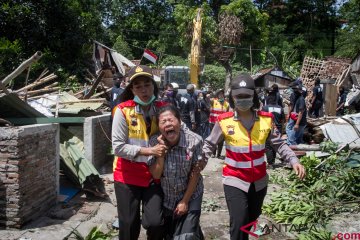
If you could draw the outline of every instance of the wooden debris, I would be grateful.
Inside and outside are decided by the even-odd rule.
[[[34,96],[35,95],[42,93],[46,93],[53,92],[57,91],[61,89],[61,87],[52,87],[54,88],[43,89],[30,91],[26,94]]]
[[[92,86],[90,90],[83,98],[84,99],[88,99],[94,94],[95,90],[102,79],[105,73],[104,71],[101,71],[96,80]]]
[[[3,84],[6,86],[11,80],[15,78],[19,75],[27,68],[33,63],[39,60],[42,56],[42,52],[38,51],[33,56],[26,60],[22,63],[21,62],[20,66],[16,69],[10,74],[2,80],[2,84]]]
[[[38,80],[33,83],[26,86],[22,88],[15,91],[17,93],[25,91],[41,85],[51,81],[52,80],[58,77],[56,76],[58,75],[52,74],[48,75],[48,76]]]

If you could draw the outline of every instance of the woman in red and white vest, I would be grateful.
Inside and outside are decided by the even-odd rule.
[[[153,135],[158,132],[156,120],[157,109],[167,103],[156,101],[158,91],[157,86],[153,78],[152,70],[146,66],[139,65],[135,67],[128,73],[130,82],[121,95],[121,102],[113,111],[114,116],[112,127],[112,144],[115,156],[115,160],[113,165],[114,179],[114,184],[117,203],[119,223],[119,240],[133,240],[138,239],[141,227],[141,223],[147,231],[147,239],[159,240],[163,238],[163,223],[162,206],[163,194],[159,181],[153,179],[148,167],[147,163],[149,156],[153,156],[160,157],[164,155],[167,147],[159,144],[152,147],[149,146],[149,138]],[[142,217],[140,217],[140,205],[142,205]]]
[[[231,89],[229,99],[230,107],[234,109],[234,112],[228,112],[220,115],[209,137],[205,140],[203,148],[204,159],[210,158],[212,152],[219,142],[225,140],[226,155],[223,170],[223,181],[224,191],[230,217],[230,232],[231,240],[239,240],[248,239],[247,231],[251,230],[251,223],[257,220],[261,213],[261,209],[267,190],[268,180],[268,176],[266,172],[266,164],[264,156],[265,152],[265,144],[267,140],[281,156],[284,159],[290,163],[298,176],[302,179],[305,175],[305,170],[294,153],[273,129],[273,118],[271,113],[257,111],[260,105],[255,89],[254,81],[249,74],[244,73],[233,79],[231,83]],[[241,228],[245,229],[245,232],[241,230]]]

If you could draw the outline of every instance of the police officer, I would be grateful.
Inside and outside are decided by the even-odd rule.
[[[156,122],[156,110],[167,103],[156,101],[158,90],[150,67],[140,65],[135,67],[128,73],[130,82],[121,96],[121,103],[115,108],[112,129],[112,144],[116,158],[114,162],[114,187],[116,196],[119,222],[119,240],[129,240],[138,239],[140,233],[141,223],[147,231],[148,239],[158,240],[163,239],[163,226],[162,205],[163,195],[161,187],[156,180],[152,178],[151,174],[147,165],[148,156],[162,157],[167,149],[165,145],[158,144],[154,146],[149,146],[149,138],[159,131]],[[142,218],[140,209],[142,204]]]
[[[230,236],[231,240],[239,240],[248,239],[248,234],[240,230],[240,228],[256,220],[261,215],[261,209],[267,190],[268,178],[264,156],[265,142],[270,141],[272,145],[277,151],[283,159],[290,162],[292,166],[299,178],[303,178],[305,174],[305,170],[294,153],[285,142],[280,139],[280,135],[273,131],[272,126],[272,114],[256,110],[259,106],[259,102],[255,87],[254,81],[249,74],[243,73],[233,79],[231,83],[231,88],[229,102],[234,111],[225,113],[218,117],[219,122],[215,123],[214,127],[210,135],[204,142],[203,151],[205,161],[210,157],[213,150],[220,141],[225,140],[226,153],[225,164],[223,168],[223,179],[224,191],[230,217]],[[250,230],[251,226],[246,229]]]

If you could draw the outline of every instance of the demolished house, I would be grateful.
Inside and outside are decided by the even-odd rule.
[[[100,177],[99,170],[112,172],[111,168],[103,170],[103,166],[112,162],[113,158],[111,151],[111,120],[107,100],[111,87],[106,86],[104,79],[105,74],[104,69],[99,69],[98,75],[87,72],[86,83],[76,92],[70,92],[61,91],[56,80],[57,76],[44,70],[37,79],[26,79],[25,86],[16,90],[8,89],[7,85],[25,70],[30,68],[31,64],[41,58],[41,53],[39,52],[24,62],[13,72],[0,82],[0,197],[0,228],[21,228],[25,223],[37,218],[59,202],[67,201],[80,190],[92,196],[106,198],[103,181]],[[94,48],[94,56],[100,56],[99,60],[106,63],[108,61],[116,67],[117,71],[125,73],[127,67],[134,65],[130,61],[118,53],[95,41]],[[68,182],[72,182],[72,188],[68,187]],[[66,185],[62,185],[65,176]]]
[[[351,60],[342,58],[328,57],[322,60],[305,56],[302,67],[300,76],[308,92],[307,100],[310,100],[312,97],[312,90],[314,86],[316,78],[319,78],[323,86],[324,102],[324,111],[325,115],[330,116],[336,116],[336,109],[337,97],[333,97],[337,95],[338,87],[343,86],[347,86],[350,84],[349,79],[349,74],[351,67]]]

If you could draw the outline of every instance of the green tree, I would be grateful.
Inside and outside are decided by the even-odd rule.
[[[13,42],[17,42],[22,51],[16,57],[12,69],[16,67],[20,62],[29,57],[37,51],[41,51],[46,54],[40,62],[45,64],[50,70],[55,71],[61,67],[71,74],[81,72],[84,67],[90,67],[91,54],[92,48],[92,39],[102,40],[105,32],[102,23],[103,10],[105,11],[101,0],[91,1],[84,1],[76,0],[72,1],[60,0],[56,1],[42,0],[30,0],[16,1],[4,0],[0,6],[0,35],[6,40]]]
[[[340,8],[340,18],[343,23],[343,28],[340,29],[336,44],[337,50],[336,55],[346,57],[354,57],[360,53],[360,17],[359,19],[360,13],[360,0],[350,0]]]
[[[133,57],[131,49],[128,44],[123,38],[123,36],[119,35],[116,39],[116,41],[113,47],[114,51],[115,50],[124,56],[129,59],[133,59],[135,57]]]
[[[144,48],[149,48],[157,52],[166,52],[169,54],[179,53],[179,49],[181,49],[177,44],[177,40],[178,36],[172,15],[173,9],[171,3],[168,1],[149,0],[145,1],[137,1],[115,0],[111,4],[109,29],[117,35],[122,35],[125,41],[129,43],[135,58],[140,58],[143,52]]]

